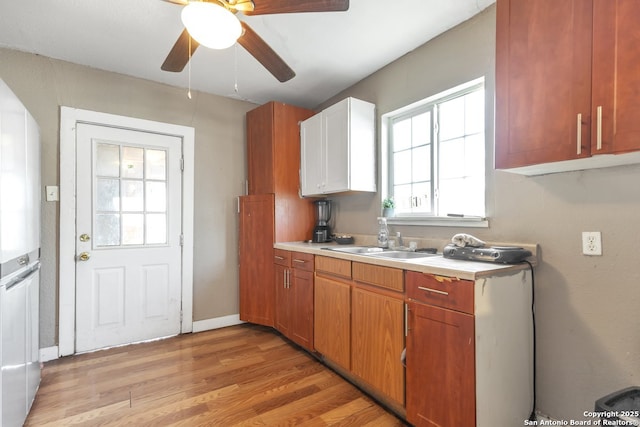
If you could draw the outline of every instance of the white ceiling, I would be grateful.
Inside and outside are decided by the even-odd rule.
[[[281,84],[239,45],[220,51],[199,47],[191,61],[191,88],[204,92],[262,103],[275,100],[312,108],[441,33],[470,18],[492,4],[496,0],[351,0],[349,10],[345,12],[267,15],[250,17],[238,14],[296,71],[296,78]],[[183,29],[180,16],[182,6],[159,0],[0,0],[0,46],[32,53],[185,88],[189,85],[188,65],[182,73],[161,72],[160,66]]]

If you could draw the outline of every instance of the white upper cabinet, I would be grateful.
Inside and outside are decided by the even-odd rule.
[[[301,123],[301,192],[303,196],[310,196],[342,192],[357,191],[376,192],[375,159],[375,105],[355,98],[346,98]]]

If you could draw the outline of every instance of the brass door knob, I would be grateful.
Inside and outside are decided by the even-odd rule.
[[[90,236],[89,235],[85,233],[85,234],[80,235],[79,240],[82,242],[86,242],[90,240]]]
[[[90,259],[90,254],[87,252],[83,252],[78,256],[78,260],[82,261],[86,261]]]

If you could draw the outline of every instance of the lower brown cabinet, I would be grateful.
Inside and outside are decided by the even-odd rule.
[[[314,350],[313,344],[314,324],[314,282],[313,278],[314,256],[310,254],[274,249],[274,261],[276,293],[275,327],[284,335],[301,346],[309,350]]]
[[[404,379],[404,368],[401,362],[401,354],[404,347],[404,302],[401,294],[397,296],[387,295],[371,290],[354,287],[352,295],[352,372],[356,375],[400,405],[404,405],[405,388]]]
[[[473,282],[412,272],[406,272],[408,319],[406,345],[407,345],[406,364],[406,406],[407,420],[417,427],[456,426],[476,426],[475,393],[475,336],[473,306]]]
[[[316,268],[315,281],[314,322],[315,330],[314,343],[316,351],[346,370],[351,370],[351,287],[350,281],[351,273],[351,262],[334,258],[317,256],[315,260]]]

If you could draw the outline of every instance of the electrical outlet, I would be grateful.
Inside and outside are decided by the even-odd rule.
[[[582,240],[583,254],[591,256],[602,256],[602,251],[601,232],[597,231],[595,232],[582,232]]]

